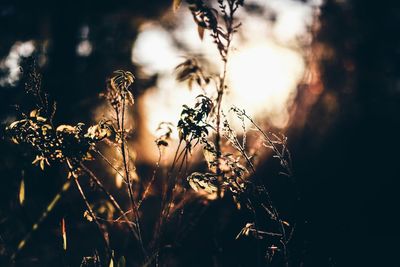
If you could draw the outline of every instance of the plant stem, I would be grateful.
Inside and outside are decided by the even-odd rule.
[[[290,163],[284,159],[284,155],[282,154],[268,135],[263,131],[259,125],[257,125],[253,119],[243,111],[243,115],[252,123],[263,136],[268,143],[272,149],[277,155],[282,162],[285,169],[288,173],[289,177],[293,176],[293,174],[291,168]]]
[[[17,249],[13,255],[12,253],[11,260],[13,263],[15,259],[19,252],[24,248],[26,244],[30,239],[33,233],[38,230],[38,229],[43,222],[47,217],[51,211],[55,208],[56,204],[58,203],[62,196],[69,188],[71,184],[71,180],[67,180],[63,185],[61,191],[57,194],[55,196],[52,200],[48,205],[46,209],[42,214],[35,224],[32,227],[30,231],[25,236],[18,244]]]
[[[121,121],[120,125],[121,143],[121,152],[123,160],[123,164],[125,173],[125,177],[127,184],[129,197],[130,199],[137,231],[138,238],[141,248],[143,254],[145,258],[147,258],[147,254],[145,250],[141,234],[139,218],[138,210],[138,206],[134,198],[134,196],[131,183],[129,171],[129,167],[127,159],[125,143],[126,142],[125,135],[124,123],[125,117],[125,108],[126,100],[124,95],[122,101]]]
[[[220,199],[222,195],[221,185],[223,181],[223,176],[220,165],[221,153],[221,110],[223,97],[226,86],[227,67],[228,63],[229,53],[231,43],[233,35],[233,15],[236,10],[233,6],[233,2],[228,1],[229,5],[229,16],[224,19],[227,32],[227,41],[225,46],[226,54],[222,56],[223,64],[223,71],[222,75],[220,79],[219,87],[217,90],[217,100],[216,129],[215,145],[216,149],[216,160],[217,164],[216,168],[216,172],[218,180],[218,190],[217,194]]]
[[[158,147],[159,152],[158,159],[156,163],[156,166],[154,170],[153,171],[152,177],[150,180],[150,181],[146,187],[144,192],[141,198],[138,203],[138,209],[140,209],[142,203],[146,198],[149,192],[152,185],[155,181],[157,172],[160,166],[161,159],[162,157],[162,153],[160,148]]]
[[[111,193],[106,189],[102,183],[92,171],[83,164],[80,165],[82,168],[86,173],[96,184],[105,194],[113,205],[118,211],[124,219],[128,224],[130,231],[137,241],[138,239],[138,235],[130,222],[129,218],[125,215],[128,214],[122,210],[122,209]]]
[[[73,178],[73,179],[82,198],[86,206],[89,213],[96,225],[103,238],[103,240],[105,244],[107,252],[107,253],[111,258],[112,259],[114,258],[107,236],[107,234],[100,224],[90,205],[84,192],[77,178]]]

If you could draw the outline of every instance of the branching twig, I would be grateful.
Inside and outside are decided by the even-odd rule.
[[[90,215],[95,223],[98,229],[102,236],[106,249],[108,256],[112,257],[110,258],[112,259],[114,258],[111,247],[110,246],[109,241],[107,237],[107,234],[103,228],[100,224],[88,201],[80,184],[77,178],[73,178],[73,179],[82,198]]]
[[[117,220],[119,220],[122,216],[126,222],[128,223],[130,231],[137,241],[138,239],[138,235],[130,222],[129,218],[126,216],[127,212],[124,212],[120,206],[111,193],[109,193],[102,183],[92,171],[83,164],[81,164],[82,169],[86,172],[86,173],[96,184],[105,194],[112,204],[118,211],[121,215]]]

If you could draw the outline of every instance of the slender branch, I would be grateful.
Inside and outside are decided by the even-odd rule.
[[[154,168],[152,176],[150,180],[150,181],[146,187],[141,199],[139,200],[138,205],[138,209],[140,209],[142,203],[146,198],[150,190],[150,189],[156,178],[156,175],[159,168],[162,156],[162,153],[160,148],[158,147],[159,152],[158,161],[157,159],[155,170]]]
[[[221,197],[221,185],[223,181],[222,171],[220,166],[221,150],[221,109],[223,96],[225,85],[226,74],[227,64],[228,60],[226,59],[224,62],[224,69],[220,84],[220,87],[218,88],[217,103],[217,107],[216,128],[216,135],[215,139],[216,155],[216,160],[217,164],[216,168],[216,172],[218,179],[218,197]]]
[[[282,154],[280,151],[273,140],[269,137],[253,119],[243,111],[242,110],[243,117],[244,115],[263,136],[268,143],[269,145],[272,149],[277,155],[282,162],[284,167],[290,177],[293,176],[292,170],[291,169],[290,162],[284,159],[283,151]],[[288,153],[289,161],[291,161],[291,158],[290,153]]]
[[[77,178],[73,178],[73,179],[82,198],[86,206],[89,213],[96,225],[103,238],[103,240],[105,244],[107,250],[107,254],[113,259],[114,258],[111,247],[110,248],[109,242],[107,236],[107,234],[100,224],[88,201],[86,196]]]
[[[216,151],[216,160],[217,164],[216,168],[216,172],[218,179],[218,195],[219,199],[222,195],[221,185],[223,181],[223,176],[220,165],[221,153],[221,110],[223,97],[226,86],[227,68],[229,56],[229,52],[232,39],[233,35],[233,18],[235,10],[232,3],[228,1],[229,5],[229,17],[224,15],[224,19],[227,32],[227,40],[226,45],[224,49],[226,50],[226,55],[222,56],[223,64],[223,72],[220,81],[219,87],[217,90],[217,100],[216,129],[215,143]]]
[[[129,218],[126,216],[127,212],[124,212],[120,206],[111,193],[106,189],[102,183],[92,171],[83,164],[80,165],[82,168],[86,173],[96,184],[105,194],[113,205],[118,211],[121,215],[122,216],[117,219],[118,220],[122,217],[127,222],[130,230],[135,239],[138,240],[138,235],[132,225],[133,224],[128,223],[129,222],[130,222]]]
[[[263,192],[266,196],[266,200],[268,204],[269,208],[267,208],[262,202],[261,205],[266,211],[271,218],[272,219],[278,222],[280,229],[281,235],[280,233],[281,238],[280,241],[283,246],[283,251],[285,260],[285,264],[288,265],[286,244],[287,244],[286,232],[284,226],[283,222],[280,218],[277,210],[273,204],[268,192],[265,188]],[[232,142],[234,147],[240,152],[245,159],[249,165],[254,175],[256,174],[256,171],[245,150],[245,149],[239,141],[234,130],[229,127],[228,124],[227,129],[230,135],[225,137]],[[278,154],[279,157],[284,157],[277,148],[273,142],[251,118],[243,110],[242,114],[258,129],[258,131],[262,133],[267,141],[273,146],[273,151]],[[253,204],[252,204],[250,199],[248,198],[249,203],[252,210],[255,222],[256,231],[256,235],[258,235],[258,228],[256,220],[256,216]]]
[[[126,100],[125,95],[122,100],[121,122],[120,126],[121,142],[121,151],[123,160],[123,164],[125,173],[125,178],[127,182],[128,192],[134,216],[137,232],[138,237],[142,252],[145,258],[147,258],[147,254],[145,249],[144,246],[141,234],[140,225],[139,219],[138,206],[134,198],[131,181],[130,178],[129,165],[127,159],[125,144],[126,141],[125,136],[124,122],[125,114],[125,106]]]
[[[111,167],[114,171],[116,171],[117,174],[122,177],[122,178],[125,182],[125,176],[110,162],[99,150],[95,149],[94,151]]]

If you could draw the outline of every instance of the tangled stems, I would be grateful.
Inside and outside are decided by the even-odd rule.
[[[135,182],[131,180],[133,165],[130,156],[128,124],[126,118],[129,106],[133,104],[132,94],[128,90],[134,79],[132,73],[125,71],[117,71],[111,79],[105,95],[113,109],[113,118],[90,127],[86,132],[83,124],[54,126],[50,120],[43,117],[38,110],[9,126],[14,143],[27,143],[33,148],[37,156],[34,161],[43,169],[53,161],[67,163],[71,176],[86,206],[88,219],[96,224],[103,237],[108,255],[113,257],[102,222],[126,223],[137,247],[136,261],[150,265],[154,260],[157,267],[160,257],[164,258],[163,247],[168,243],[170,222],[174,220],[173,216],[187,204],[186,188],[190,186],[194,191],[209,194],[209,198],[221,200],[224,192],[229,192],[238,207],[244,206],[252,217],[237,237],[250,234],[257,239],[257,260],[261,259],[260,240],[267,236],[271,237],[275,251],[279,251],[288,266],[286,246],[290,238],[286,234],[289,224],[281,220],[262,181],[255,178],[256,170],[252,155],[246,146],[246,128],[243,124],[243,141],[225,121],[222,106],[227,88],[227,71],[232,40],[238,25],[234,26],[234,14],[243,1],[235,0],[218,0],[219,10],[207,7],[202,0],[187,0],[196,22],[200,28],[210,30],[221,57],[222,69],[218,76],[209,75],[196,60],[187,60],[176,68],[178,81],[189,81],[189,88],[195,81],[203,91],[194,107],[184,106],[177,127],[179,135],[179,143],[170,166],[165,169],[167,179],[161,184],[160,207],[160,216],[156,219],[153,238],[144,246],[140,226],[140,220],[144,221],[145,212],[140,217],[139,210],[143,202],[147,197],[156,179],[162,155],[161,146],[168,146],[166,139],[160,138],[156,140],[159,151],[159,157],[149,183],[141,181],[144,192],[136,192]],[[83,162],[91,158],[89,151],[93,152],[108,164],[124,180],[129,201],[128,211],[124,211],[98,178]],[[83,175],[88,176],[106,196],[120,216],[116,219],[96,217],[95,211],[90,206],[78,179]],[[280,139],[276,135],[264,132],[243,110],[234,109],[237,115],[242,117],[242,122],[246,119],[260,132],[263,145],[272,149],[288,176],[292,176],[290,154],[286,147],[286,139]],[[197,145],[203,146],[203,152],[208,168],[204,173],[198,170],[187,176],[187,170],[192,149]],[[104,139],[115,147],[119,158],[117,165],[113,164],[112,156],[103,156],[96,143]],[[206,87],[210,78],[215,84],[213,96],[208,98]],[[183,225],[182,230],[171,244],[176,245],[193,222],[188,225]],[[226,140],[231,142],[234,151],[221,143]],[[179,224],[171,227],[181,228],[182,217],[178,217]],[[24,247],[27,237],[19,247]],[[45,104],[39,99],[41,106]],[[223,202],[217,201],[218,205]],[[209,134],[211,128],[213,133]]]
[[[128,193],[131,204],[131,208],[133,212],[133,215],[135,223],[137,236],[144,258],[147,258],[147,254],[145,250],[141,234],[140,225],[139,219],[138,206],[135,200],[130,175],[126,143],[125,128],[125,118],[127,95],[130,96],[128,88],[133,81],[133,77],[131,83],[122,83],[118,81],[119,76],[117,74],[111,81],[111,85],[113,90],[118,90],[119,95],[118,96],[119,103],[114,104],[111,102],[114,108],[116,116],[117,124],[117,131],[120,136],[119,144],[120,142],[120,150],[122,157],[123,164],[123,168],[125,173],[125,179],[127,186]],[[127,72],[123,72],[121,76],[124,78],[129,79],[132,74]],[[123,77],[126,75],[128,77]]]
[[[109,243],[106,231],[103,228],[100,224],[91,207],[83,190],[78,180],[78,178],[73,178],[75,184],[83,200],[90,215],[92,219],[95,223],[98,229],[102,236],[106,249],[108,257],[112,257],[111,258],[112,261],[114,257],[110,246]]]
[[[105,194],[110,201],[113,205],[118,211],[127,223],[130,230],[130,231],[134,237],[134,238],[138,240],[139,238],[137,233],[130,222],[130,221],[126,214],[128,214],[122,210],[122,209],[111,193],[109,193],[102,183],[94,173],[82,163],[80,165],[85,172],[96,184]]]
[[[222,1],[220,1],[220,7],[224,15],[224,20],[226,28],[226,39],[225,54],[221,54],[223,63],[223,71],[222,75],[220,79],[219,87],[217,89],[217,95],[216,104],[217,108],[216,121],[216,128],[215,145],[217,154],[216,155],[216,160],[217,164],[216,168],[216,172],[218,179],[218,197],[221,197],[222,194],[221,185],[223,181],[223,175],[221,169],[220,163],[221,155],[221,109],[224,92],[226,88],[227,66],[228,65],[229,51],[234,31],[233,23],[234,19],[234,14],[238,7],[235,1],[228,1],[228,5],[229,13],[226,12],[226,6],[222,5]]]

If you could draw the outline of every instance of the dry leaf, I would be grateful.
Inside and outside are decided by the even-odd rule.
[[[40,166],[41,170],[44,170],[45,164],[44,165],[44,160],[41,160],[40,162]]]
[[[61,224],[61,230],[63,242],[63,248],[66,252],[67,248],[67,244],[66,229],[65,219],[63,218],[62,217]]]
[[[19,201],[20,205],[23,205],[25,200],[25,184],[24,179],[22,179],[20,184],[19,191]]]

